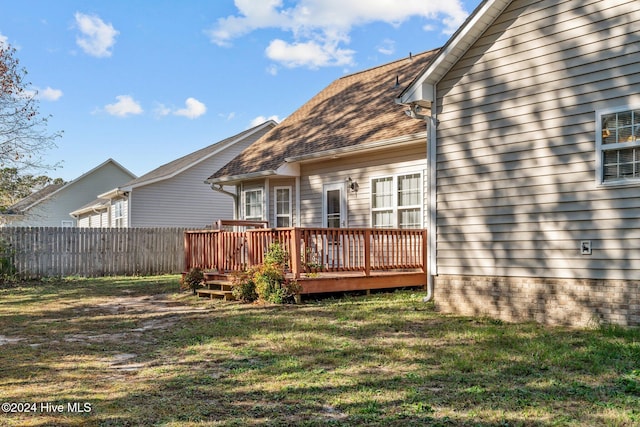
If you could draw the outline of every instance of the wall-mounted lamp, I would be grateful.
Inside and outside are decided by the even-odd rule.
[[[351,178],[350,176],[347,181],[349,185],[350,190],[357,193],[359,187],[358,183]]]

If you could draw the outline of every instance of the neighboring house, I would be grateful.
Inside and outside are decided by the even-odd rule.
[[[9,207],[6,213],[2,214],[2,221],[5,226],[29,226],[33,227],[46,226],[76,226],[76,221],[69,215],[69,211],[94,199],[95,195],[135,178],[135,175],[113,159],[108,160],[77,178],[63,185],[50,185]]]
[[[423,116],[432,128],[429,144],[430,255],[436,303],[443,311],[496,316],[509,320],[532,319],[542,322],[581,325],[600,321],[640,326],[640,34],[635,25],[640,19],[638,2],[618,0],[580,2],[566,1],[485,0],[430,64],[400,96],[398,102],[410,106],[413,116]]]
[[[80,227],[190,227],[201,228],[210,227],[217,219],[227,219],[233,217],[234,208],[232,200],[226,192],[234,188],[221,188],[225,193],[212,191],[209,185],[204,182],[211,172],[221,167],[270,130],[276,126],[275,121],[268,121],[161,166],[144,175],[102,193],[93,193],[94,201],[72,212],[71,215],[76,218]]]
[[[420,70],[424,69],[436,52],[430,51],[337,79],[237,157],[213,174],[207,181],[212,185],[236,185],[237,219],[268,220],[270,227],[340,227],[423,228],[426,213],[423,192],[426,175],[426,129],[424,123],[406,119],[403,107],[395,105],[394,100]]]

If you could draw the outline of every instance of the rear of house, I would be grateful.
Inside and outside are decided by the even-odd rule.
[[[343,77],[333,82],[267,134],[214,174],[207,181],[213,185],[235,185],[237,189],[237,219],[267,220],[272,227],[387,228],[424,228],[426,215],[424,192],[426,185],[426,126],[418,121],[405,120],[404,108],[395,105],[394,99],[412,79],[434,56],[436,51],[426,52]]]
[[[635,28],[640,16],[637,1],[581,1],[484,1],[446,49],[454,53],[457,46],[464,46],[475,26],[483,30],[451,64],[431,68],[414,83],[415,89],[435,88],[435,95],[430,119],[436,130],[431,141],[430,164],[435,172],[432,192],[435,258],[431,270],[435,277],[435,298],[441,310],[474,314],[486,314],[511,320],[532,319],[547,323],[585,324],[601,321],[640,326],[640,150],[640,93],[636,90],[640,79],[640,35]]]

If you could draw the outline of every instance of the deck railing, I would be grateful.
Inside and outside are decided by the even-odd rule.
[[[273,242],[279,242],[289,255],[288,269],[297,278],[302,273],[323,272],[360,271],[367,276],[373,271],[383,271],[420,269],[426,272],[426,252],[427,231],[411,229],[330,228],[297,228],[252,229],[241,232],[217,230],[185,231],[185,271],[195,267],[205,270],[224,272],[240,271],[262,263],[266,252]]]

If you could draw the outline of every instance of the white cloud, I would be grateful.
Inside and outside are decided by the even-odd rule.
[[[234,119],[236,115],[236,113],[235,112],[232,112],[228,113],[219,113],[218,116],[226,120],[226,121],[230,121]]]
[[[180,109],[175,111],[174,114],[180,116],[186,117],[190,119],[194,119],[199,117],[205,114],[207,109],[204,103],[201,102],[194,98],[190,97],[185,102],[186,108]]]
[[[258,116],[251,120],[249,127],[254,127],[259,125],[269,120],[273,120],[277,123],[281,123],[279,122],[281,121],[277,115],[273,115],[267,118],[264,116]]]
[[[49,101],[57,101],[58,99],[62,97],[63,93],[62,91],[58,89],[54,89],[50,87],[40,90],[38,90],[38,98],[41,99]]]
[[[8,46],[8,37],[3,35],[4,34],[0,33],[0,47]]]
[[[395,53],[395,42],[392,40],[388,39],[384,39],[377,47],[378,52],[385,55],[390,55],[394,53]]]
[[[125,117],[131,115],[137,115],[143,113],[143,110],[139,103],[132,98],[131,96],[127,95],[120,95],[116,96],[117,102],[113,104],[106,105],[104,109],[108,114],[120,117]]]
[[[272,40],[266,50],[267,56],[273,60],[290,67],[306,66],[312,68],[323,66],[339,66],[352,63],[355,52],[343,47],[350,42],[349,35],[353,28],[373,22],[382,22],[397,26],[413,17],[423,18],[430,25],[437,23],[443,33],[452,34],[463,22],[467,15],[460,0],[437,1],[433,0],[368,0],[298,0],[286,3],[281,0],[256,1],[252,0],[235,0],[235,5],[238,10],[238,14],[219,19],[207,33],[213,43],[222,46],[229,46],[232,40],[259,29],[275,28],[292,34],[292,40],[286,41],[279,39]],[[314,60],[309,57],[314,54],[319,55],[319,59]]]
[[[115,43],[115,38],[119,33],[110,23],[106,24],[98,16],[86,15],[76,11],[75,16],[76,23],[81,34],[76,39],[77,45],[82,48],[84,52],[92,56],[99,57],[110,57],[112,54],[111,50]]]
[[[171,109],[160,103],[157,103],[157,104],[153,111],[154,116],[157,118],[163,117],[168,115],[171,113]]]
[[[353,62],[353,55],[356,51],[345,49],[339,49],[336,45],[326,44],[321,45],[315,41],[311,41],[291,44],[279,39],[275,39],[269,45],[266,50],[267,57],[290,68],[305,66],[312,69],[332,65],[351,65]]]

